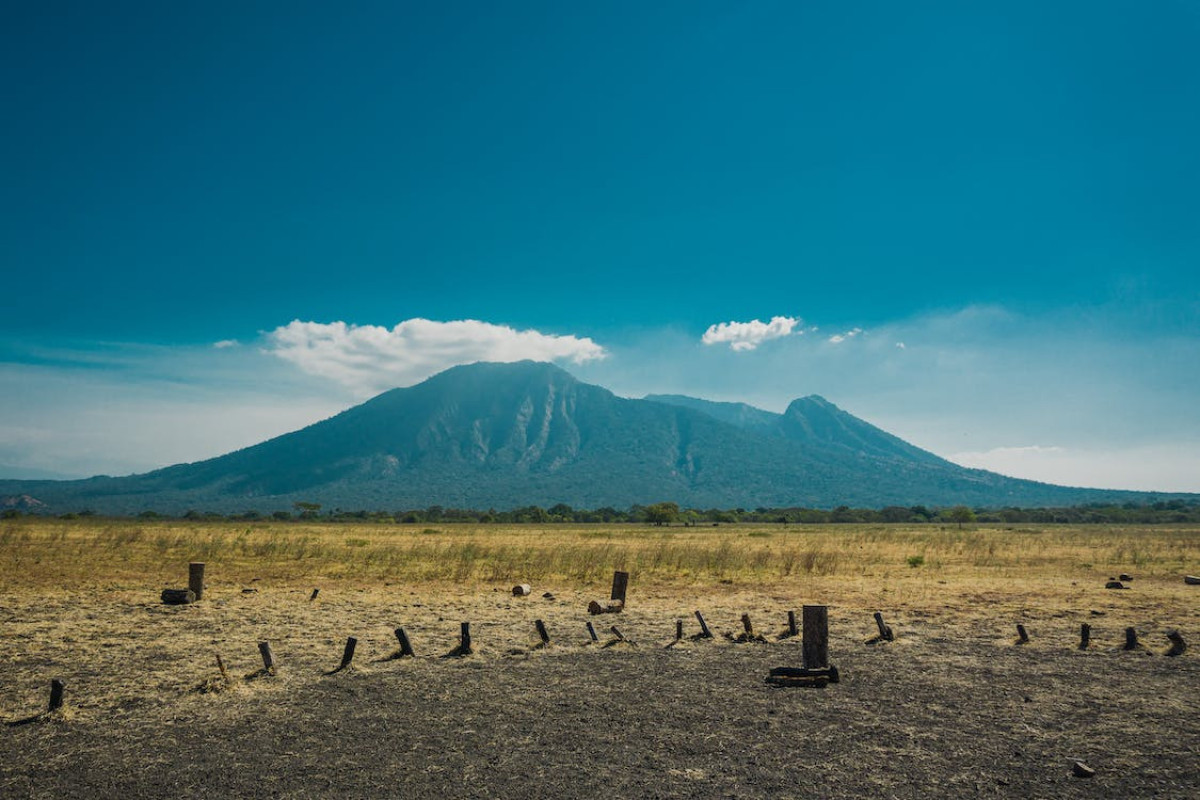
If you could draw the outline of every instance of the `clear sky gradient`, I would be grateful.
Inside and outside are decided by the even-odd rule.
[[[0,129],[0,253],[5,301],[0,327],[0,469],[11,475],[125,473],[219,454],[325,417],[370,395],[469,359],[553,358],[582,378],[631,396],[668,391],[781,408],[811,392],[945,457],[1015,475],[1076,485],[1200,492],[1200,46],[1200,9],[1192,2],[937,3],[707,2],[647,3],[6,3],[0,13],[0,55],[5,123]]]

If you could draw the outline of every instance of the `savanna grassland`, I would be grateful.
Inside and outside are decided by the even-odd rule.
[[[1199,685],[1200,590],[1181,579],[1200,570],[1200,528],[1193,526],[857,526],[419,525],[22,519],[0,521],[0,730],[0,793],[9,796],[410,796],[584,797],[599,796],[760,797],[953,796],[1195,796],[1200,790],[1200,727],[1194,707]],[[823,690],[775,689],[763,684],[770,667],[799,664],[798,642],[783,636],[787,612],[806,603],[830,606],[831,657],[846,677]],[[160,590],[186,586],[188,561],[207,563],[205,598],[191,606],[163,606]],[[606,598],[614,569],[631,573],[628,607],[621,615],[588,617],[587,601]],[[41,715],[51,677],[67,682],[66,708]],[[449,660],[462,620],[471,622],[476,654]],[[276,676],[263,675],[256,645],[269,640],[280,664]],[[766,644],[736,644],[743,612],[749,614]],[[898,634],[895,642],[871,644],[878,609]],[[1194,649],[1167,658],[1165,633],[1178,628]],[[406,628],[418,657],[395,659],[397,626]],[[360,642],[352,667],[335,672],[348,635]],[[551,632],[552,646],[539,649],[533,623],[540,618]],[[719,636],[695,641],[699,609]],[[1075,758],[1097,768],[1091,779],[1071,775]],[[1123,650],[1125,628],[1134,626],[1144,646]],[[1124,591],[1103,588],[1121,572],[1133,577]],[[1091,647],[1078,649],[1080,624],[1092,625]],[[1013,644],[1018,621],[1031,633],[1028,645]],[[616,642],[607,627],[615,622],[633,644]],[[592,645],[583,624],[592,620],[602,641]],[[511,595],[518,582],[534,587],[529,598]],[[679,618],[688,636],[673,643]]]

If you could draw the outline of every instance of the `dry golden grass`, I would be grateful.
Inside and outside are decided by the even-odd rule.
[[[451,651],[462,620],[471,620],[483,658],[528,650],[535,638],[533,619],[544,619],[558,641],[583,644],[586,601],[605,598],[613,569],[631,572],[629,608],[617,621],[632,638],[654,642],[670,640],[677,617],[687,620],[698,607],[718,630],[737,632],[741,613],[751,613],[760,632],[780,633],[786,612],[808,602],[830,605],[834,639],[863,640],[874,632],[870,611],[882,610],[904,641],[955,633],[1008,642],[1018,620],[1030,626],[1034,647],[1047,646],[1050,628],[1065,646],[1083,621],[1096,622],[1098,644],[1131,624],[1150,637],[1176,626],[1195,636],[1199,588],[1184,585],[1181,575],[1200,571],[1200,527],[1140,527],[732,526],[697,528],[626,526],[377,525],[20,519],[0,522],[0,671],[6,678],[0,699],[0,717],[36,710],[50,676],[66,677],[74,713],[91,714],[142,705],[169,703],[215,680],[215,652],[222,653],[241,692],[278,691],[336,666],[347,634],[360,638],[356,669],[376,669],[396,648],[393,627],[405,625],[422,657]],[[186,586],[188,561],[207,562],[205,601],[193,606],[173,607],[159,604],[161,588]],[[256,644],[270,639],[284,667],[278,681],[244,681],[259,665]],[[1104,590],[1105,579],[1124,571],[1135,575],[1130,591]],[[532,598],[513,598],[508,590],[517,582],[534,585]],[[322,589],[317,602],[307,599],[314,586]]]

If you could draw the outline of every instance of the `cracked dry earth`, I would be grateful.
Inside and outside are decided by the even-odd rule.
[[[771,667],[799,665],[801,648],[795,639],[738,645],[724,638],[669,644],[675,629],[664,621],[624,614],[621,626],[636,645],[563,636],[546,649],[483,645],[476,655],[453,659],[429,655],[400,659],[367,647],[349,669],[329,674],[316,664],[337,661],[333,637],[324,638],[319,656],[299,644],[288,649],[277,676],[250,678],[237,669],[234,689],[205,694],[192,687],[153,701],[103,704],[36,717],[9,713],[0,734],[0,796],[39,798],[285,797],[524,798],[740,797],[745,798],[971,797],[1190,798],[1200,796],[1200,669],[1194,650],[1174,659],[1153,650],[1124,652],[1115,633],[1082,652],[1063,641],[1038,640],[1020,648],[970,626],[909,625],[894,643],[866,644],[860,630],[832,630],[830,655],[843,681],[823,688],[777,688],[763,682]],[[1075,759],[1096,769],[1089,779],[1072,775]],[[582,631],[585,615],[571,611],[571,629]]]

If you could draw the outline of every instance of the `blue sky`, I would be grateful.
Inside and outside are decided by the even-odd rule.
[[[118,474],[216,455],[322,418],[375,393],[470,359],[548,358],[625,396],[670,391],[781,408],[811,392],[945,457],[1011,474],[1076,485],[1200,491],[1200,146],[1200,10],[1192,3],[369,3],[76,3],[8,3],[0,13],[0,61],[7,123],[0,129],[0,252],[6,300],[0,322],[0,467],[10,474]]]

